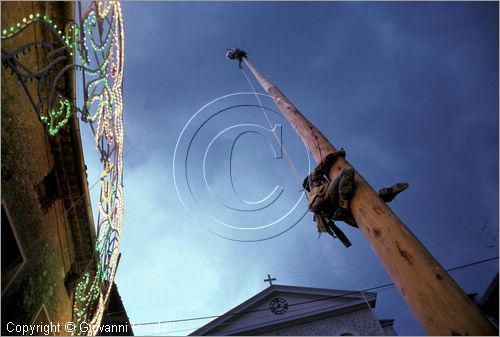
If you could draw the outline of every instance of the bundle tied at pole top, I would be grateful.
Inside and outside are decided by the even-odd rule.
[[[227,48],[228,52],[227,51],[226,57],[231,60],[238,60],[240,68],[241,68],[241,63],[243,59],[247,57],[247,53],[244,51],[238,48],[231,49]]]

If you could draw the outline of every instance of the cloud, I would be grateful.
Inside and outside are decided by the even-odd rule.
[[[116,280],[131,320],[151,321],[221,314],[268,286],[262,281],[268,273],[278,278],[278,283],[339,289],[361,288],[385,283],[389,279],[360,231],[340,224],[354,245],[346,250],[338,241],[324,235],[319,239],[310,213],[287,233],[270,240],[253,243],[233,242],[213,235],[190,217],[199,210],[185,210],[176,193],[171,165],[177,138],[193,114],[208,102],[227,93],[251,90],[236,66],[224,58],[225,47],[245,47],[251,59],[337,147],[345,147],[349,159],[375,189],[400,181],[408,181],[411,186],[390,205],[433,254],[448,265],[468,262],[491,253],[484,248],[489,242],[480,230],[486,221],[496,232],[498,225],[498,149],[498,5],[494,3],[271,3],[123,3],[126,35],[125,124],[125,181],[126,203],[121,260]],[[244,197],[252,200],[267,194],[272,185],[298,186],[285,160],[274,160],[264,140],[249,135],[239,141],[234,161],[236,190]],[[398,334],[423,334],[397,292],[380,291],[376,311],[380,318],[395,318]],[[220,197],[229,198],[227,181],[228,158],[226,150],[215,148],[208,169],[208,181]],[[307,170],[302,147],[285,131],[283,139],[301,173]],[[220,118],[205,130],[208,136],[197,141],[194,154],[202,156],[207,145],[224,124]],[[266,124],[260,111],[241,109],[234,121]],[[476,272],[465,272],[456,278],[467,285],[477,276]],[[214,110],[249,101],[237,99],[214,106]],[[196,187],[203,191],[203,176],[193,171]],[[172,326],[177,329],[202,325],[197,321]],[[499,267],[490,265],[482,274],[486,278]],[[229,220],[238,223],[238,216],[223,213]]]

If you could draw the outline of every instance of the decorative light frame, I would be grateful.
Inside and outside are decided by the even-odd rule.
[[[55,136],[61,128],[65,126],[73,113],[80,114],[82,121],[87,122],[94,134],[96,147],[100,154],[103,167],[100,179],[101,189],[97,220],[97,237],[94,249],[93,261],[89,263],[74,290],[73,309],[73,318],[76,328],[73,334],[83,334],[92,335],[96,333],[108,302],[114,279],[119,258],[120,239],[124,209],[123,176],[123,96],[124,36],[122,10],[119,1],[92,1],[77,21],[70,21],[64,28],[59,26],[50,18],[39,13],[32,14],[9,28],[2,28],[1,35],[2,41],[14,38],[30,27],[40,25],[50,34],[48,38],[28,43],[12,51],[7,51],[2,46],[2,63],[16,75],[22,84],[41,122],[46,125],[49,136]],[[67,72],[80,73],[82,78],[83,102],[81,106],[59,89],[58,84]],[[44,51],[43,63],[34,71],[20,60],[20,55],[32,51]],[[34,94],[27,81],[38,81],[37,89]]]

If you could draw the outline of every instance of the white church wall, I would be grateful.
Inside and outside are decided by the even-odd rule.
[[[341,310],[343,308],[350,307],[356,304],[365,306],[364,299],[348,297],[339,297],[326,300],[322,300],[325,296],[284,293],[277,292],[271,296],[260,301],[245,314],[237,317],[229,324],[225,324],[210,333],[218,335],[230,335],[239,334],[243,331],[247,331],[264,327],[275,324],[281,324],[294,321],[310,315],[320,314],[333,309]],[[274,315],[269,308],[270,302],[274,297],[279,297],[285,299],[288,304],[288,308],[285,314],[281,315]]]
[[[282,335],[295,336],[299,335],[304,336],[349,335],[359,336],[376,335],[385,335],[385,331],[380,326],[376,317],[370,310],[366,309],[343,314],[333,317],[324,318],[314,321],[291,326],[273,330],[260,334],[261,335],[274,335],[278,336]],[[391,331],[395,334],[394,330]]]

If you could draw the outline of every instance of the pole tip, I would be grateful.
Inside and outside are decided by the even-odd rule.
[[[247,53],[244,51],[238,48],[231,49],[227,48],[228,52],[226,53],[226,57],[231,60],[237,60],[241,62],[243,58],[247,57]]]

